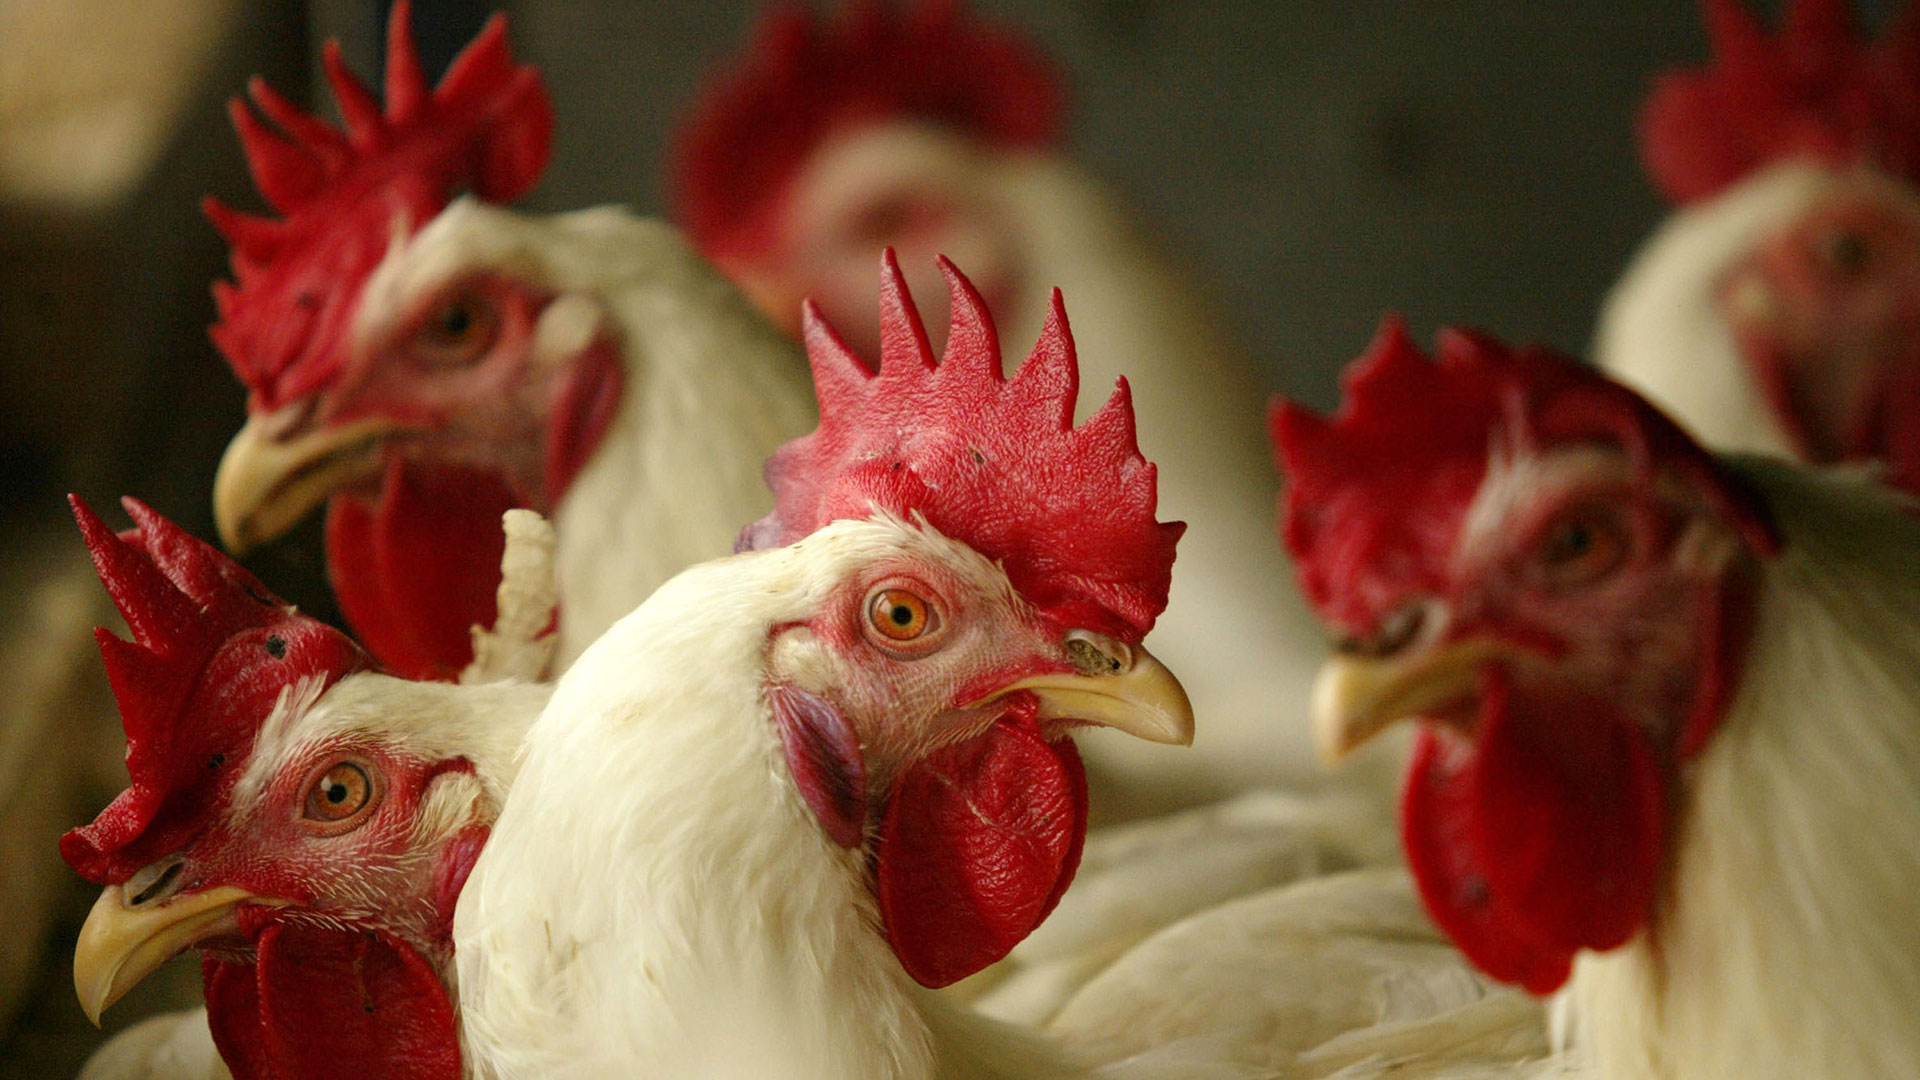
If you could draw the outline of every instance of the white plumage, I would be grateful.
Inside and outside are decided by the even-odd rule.
[[[1592,1043],[1604,1076],[1626,1080],[1903,1077],[1920,1074],[1920,924],[1913,899],[1920,894],[1920,602],[1920,526],[1909,501],[1855,475],[1801,471],[1771,461],[1730,459],[1729,464],[1764,493],[1786,538],[1783,552],[1764,564],[1756,629],[1739,690],[1717,734],[1685,774],[1671,881],[1648,932],[1626,948],[1580,959],[1569,987],[1576,1039]]]

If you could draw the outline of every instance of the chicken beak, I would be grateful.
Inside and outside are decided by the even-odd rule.
[[[175,955],[224,928],[231,928],[234,909],[243,902],[270,903],[238,887],[224,886],[183,895],[141,909],[128,906],[121,885],[106,887],[80,930],[74,954],[74,983],[82,1008],[97,1027],[102,1013],[145,977]]]
[[[1067,650],[1077,671],[1032,675],[1007,685],[981,703],[1018,691],[1032,692],[1040,703],[1040,719],[1089,722],[1113,728],[1152,742],[1190,746],[1194,733],[1194,719],[1188,695],[1174,674],[1145,650],[1090,631],[1074,630],[1067,637]]]
[[[215,523],[223,543],[236,555],[285,533],[339,488],[378,471],[381,449],[402,427],[390,419],[369,418],[337,426],[327,426],[289,438],[278,437],[289,427],[288,414],[304,407],[297,404],[272,414],[252,417],[230,443],[219,465],[214,484]]]
[[[1338,655],[1323,665],[1312,690],[1312,720],[1315,743],[1324,762],[1334,764],[1396,722],[1470,701],[1478,692],[1482,665],[1508,654],[1511,649],[1492,639],[1476,638],[1404,655],[1381,657]]]

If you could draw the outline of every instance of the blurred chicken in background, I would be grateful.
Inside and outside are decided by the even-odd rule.
[[[1039,333],[1047,287],[1060,287],[1079,313],[1082,372],[1088,386],[1107,387],[1123,373],[1135,389],[1143,448],[1161,466],[1167,513],[1190,523],[1180,569],[1157,640],[1186,678],[1205,723],[1192,750],[1177,753],[1116,738],[1089,737],[1083,746],[1109,813],[1132,816],[1208,800],[1257,784],[1318,779],[1301,721],[1322,633],[1293,588],[1273,536],[1272,467],[1261,434],[1261,400],[1250,366],[1189,279],[1164,257],[1103,187],[1077,169],[1060,151],[1065,105],[1064,79],[1031,42],[1010,29],[978,20],[953,1],[855,3],[824,17],[790,4],[771,9],[756,35],[691,110],[671,167],[677,214],[700,249],[736,279],[770,317],[797,332],[801,298],[811,297],[838,326],[871,326],[874,252],[894,245],[916,288],[933,289],[933,256],[944,253],[970,269],[1006,335],[1022,341]],[[927,328],[937,345],[946,327],[936,319]],[[873,348],[871,329],[851,340]]]
[[[803,429],[812,408],[799,348],[772,328],[669,227],[610,206],[545,218],[497,206],[530,188],[547,162],[552,116],[539,73],[512,60],[498,15],[429,91],[411,42],[408,4],[395,3],[390,21],[385,111],[329,47],[327,75],[347,122],[342,131],[298,109],[258,80],[249,91],[274,131],[241,101],[232,110],[260,190],[285,218],[250,217],[211,202],[207,210],[233,246],[236,284],[216,288],[222,314],[213,336],[249,389],[249,421],[228,449],[212,488],[221,536],[236,550],[277,536],[324,502],[330,577],[348,622],[385,666],[410,678],[451,678],[471,660],[470,627],[491,624],[502,511],[518,506],[552,514],[558,538],[560,667],[679,568],[729,551],[737,530],[766,507],[760,465],[781,441]]]
[[[1322,679],[1315,724],[1334,755],[1407,718],[1421,729],[1403,799],[1403,843],[1430,913],[1482,970],[1542,995],[1566,988],[1571,1031],[1608,1080],[1909,1077],[1920,1073],[1920,927],[1912,906],[1920,890],[1920,523],[1907,496],[1850,473],[1709,452],[1637,394],[1563,355],[1450,330],[1431,360],[1393,323],[1349,372],[1346,401],[1332,418],[1284,406],[1273,425],[1289,472],[1286,538],[1317,607],[1344,641]]]
[[[1678,210],[1644,247],[1608,300],[1598,330],[1596,362],[1670,410],[1716,447],[1786,455],[1817,463],[1878,461],[1890,482],[1920,492],[1920,138],[1920,14],[1908,7],[1876,43],[1863,40],[1850,14],[1851,0],[1790,0],[1782,29],[1774,36],[1742,0],[1702,0],[1716,55],[1711,65],[1665,75],[1644,107],[1640,130],[1648,170]]]

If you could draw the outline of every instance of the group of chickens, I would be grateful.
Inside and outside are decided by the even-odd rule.
[[[147,1021],[106,1044],[84,1075],[111,1078],[516,1077],[995,1078],[1605,1077],[1626,1080],[1920,1077],[1920,518],[1920,316],[1920,16],[1867,41],[1842,0],[1794,0],[1776,31],[1735,0],[1703,0],[1716,57],[1657,86],[1642,123],[1652,173],[1680,207],[1606,304],[1596,371],[1550,351],[1449,330],[1428,357],[1391,318],[1350,371],[1336,415],[1261,403],[1203,308],[1098,190],[1059,159],[1060,82],[1031,45],[943,0],[780,10],[696,111],[675,158],[682,231],[608,206],[537,219],[506,208],[545,167],[553,119],[538,73],[512,60],[498,16],[430,88],[395,4],[383,104],[327,50],[338,130],[256,81],[231,112],[271,218],[206,207],[234,253],[212,337],[249,390],[249,416],[213,482],[221,539],[238,552],[325,506],[330,576],[354,637],[297,612],[229,558],[132,499],[118,534],[77,497],[73,512],[132,639],[98,635],[127,738],[130,786],[60,850],[102,892],[75,949],[75,986],[92,1017],[175,954],[200,951],[206,1008]],[[1317,780],[1313,762],[1372,744],[1361,762]],[[1036,343],[1009,375],[999,340]],[[1082,375],[1113,394],[1081,408]],[[1412,746],[1377,735],[1417,718]],[[1382,794],[1401,789],[1398,837]]]

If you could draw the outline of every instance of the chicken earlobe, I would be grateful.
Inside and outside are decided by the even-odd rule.
[[[863,843],[867,814],[867,778],[857,734],[844,714],[827,699],[790,684],[782,683],[768,687],[768,699],[794,783],[830,838],[842,848],[857,848]]]

